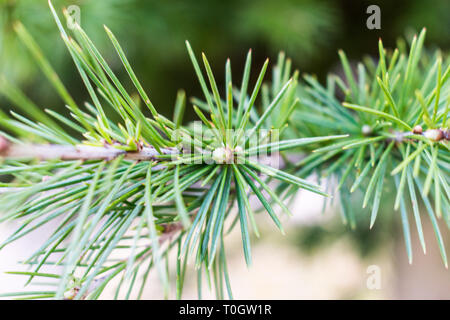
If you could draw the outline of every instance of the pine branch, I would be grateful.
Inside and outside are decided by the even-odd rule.
[[[178,155],[178,150],[174,148],[162,148],[158,151],[152,147],[142,147],[137,151],[129,151],[117,149],[112,146],[98,147],[86,145],[71,146],[69,145],[48,145],[26,144],[11,144],[5,139],[0,136],[0,144],[4,146],[0,150],[0,157],[11,159],[39,159],[40,161],[51,160],[102,160],[111,161],[121,156],[124,160],[145,161],[161,161],[161,155]]]
[[[222,98],[211,66],[203,53],[203,72],[190,43],[185,43],[205,99],[192,98],[193,107],[202,122],[184,126],[182,120],[186,101],[184,92],[178,93],[173,120],[160,115],[137,78],[123,50],[111,30],[105,29],[146,110],[127,91],[87,34],[77,24],[69,37],[50,2],[57,26],[91,99],[83,108],[76,104],[47,61],[42,55],[37,55],[39,65],[70,110],[71,118],[50,111],[32,107],[30,118],[11,112],[11,117],[0,112],[0,124],[5,130],[0,136],[1,174],[10,179],[1,185],[0,207],[4,211],[0,222],[16,219],[24,222],[0,245],[0,249],[59,217],[61,221],[49,238],[24,262],[34,269],[27,273],[29,283],[36,277],[45,277],[55,280],[56,291],[29,293],[30,298],[98,298],[113,278],[123,276],[115,292],[118,297],[124,284],[128,283],[127,298],[145,264],[139,299],[151,268],[157,269],[167,298],[169,293],[168,252],[177,249],[177,298],[181,297],[187,261],[192,258],[198,271],[199,282],[211,273],[218,298],[232,295],[225,253],[225,226],[230,220],[230,230],[239,227],[246,264],[251,265],[250,233],[259,234],[250,197],[254,197],[280,231],[284,232],[275,204],[289,214],[285,201],[300,190],[328,196],[321,186],[306,179],[316,172],[321,176],[338,178],[338,187],[333,191],[340,199],[344,222],[356,229],[357,218],[351,199],[357,190],[362,191],[362,208],[369,208],[369,228],[375,227],[379,210],[386,186],[396,189],[394,208],[400,210],[409,262],[412,258],[408,208],[412,210],[421,242],[425,249],[420,214],[417,209],[418,190],[434,229],[443,261],[447,267],[447,256],[438,221],[442,217],[450,228],[449,129],[448,111],[450,67],[438,52],[422,59],[425,30],[412,41],[410,53],[397,50],[387,55],[380,40],[378,66],[371,61],[359,64],[355,76],[344,53],[340,52],[345,78],[329,75],[325,87],[310,75],[300,82],[297,71],[291,72],[291,61],[280,53],[271,84],[263,81],[269,61],[262,66],[252,90],[248,92],[251,66],[251,52],[248,53],[240,88],[233,86],[230,60],[225,65],[226,94]],[[264,164],[260,156],[279,152],[286,164],[282,169]],[[41,52],[24,27],[16,28],[30,50]],[[63,266],[59,274],[40,273],[42,266],[55,264]],[[110,258],[119,249],[127,249],[128,257],[118,262]],[[24,96],[19,89],[8,83],[11,99]],[[299,162],[289,161],[288,153],[306,154]],[[110,121],[110,111],[120,116],[119,124]],[[66,126],[75,131],[76,135],[66,133]],[[365,216],[367,211],[358,210],[358,215]],[[62,254],[55,262],[55,253]],[[270,183],[276,183],[275,191]]]
[[[424,239],[418,207],[418,201],[415,195],[417,189],[422,196],[423,204],[432,222],[444,264],[448,266],[446,250],[437,221],[441,217],[450,228],[449,205],[450,201],[449,156],[449,129],[450,123],[448,119],[450,86],[450,73],[449,58],[443,58],[440,51],[422,51],[425,35],[425,28],[419,35],[414,37],[408,53],[404,48],[386,51],[379,40],[379,60],[377,66],[370,58],[361,63],[353,71],[343,51],[339,52],[345,76],[330,75],[325,86],[310,76],[306,76],[306,88],[303,92],[300,105],[290,122],[297,135],[306,137],[321,134],[348,133],[348,138],[336,142],[322,143],[317,149],[309,149],[313,153],[294,165],[290,173],[304,177],[316,172],[321,176],[330,177],[335,176],[338,181],[337,191],[342,201],[343,221],[355,229],[357,218],[347,199],[357,191],[363,194],[362,207],[370,210],[370,229],[374,226],[381,205],[387,201],[381,201],[388,187],[395,190],[394,210],[400,210],[409,261],[412,262],[410,228],[407,215],[409,210],[413,212],[419,237]],[[278,186],[278,192],[288,189],[291,196],[297,190],[285,184]],[[408,183],[409,195],[405,190]]]

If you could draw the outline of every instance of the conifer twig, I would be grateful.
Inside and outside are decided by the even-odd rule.
[[[129,151],[118,149],[108,145],[101,147],[82,145],[73,146],[69,145],[37,144],[11,144],[3,138],[0,138],[0,157],[15,159],[21,159],[34,158],[42,160],[52,160],[56,159],[63,160],[112,160],[122,155],[126,160],[145,161],[158,161],[158,155],[174,155],[178,153],[177,148],[161,148],[161,154],[154,147],[143,147],[137,151]]]

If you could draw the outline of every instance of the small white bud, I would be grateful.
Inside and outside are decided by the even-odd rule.
[[[369,125],[365,124],[367,125],[363,125],[361,129],[361,130],[363,134],[364,135],[368,135],[372,133],[372,129]]]
[[[441,130],[437,129],[429,129],[424,132],[423,135],[427,138],[434,141],[440,141],[443,137],[443,133]]]
[[[420,125],[416,125],[413,129],[413,133],[416,134],[422,134],[423,130],[423,129]]]
[[[220,164],[227,163],[231,163],[231,162],[233,159],[233,153],[231,149],[227,147],[219,147],[221,148],[216,148],[213,152],[212,158],[216,163]]]
[[[217,163],[223,163],[225,160],[226,155],[225,150],[225,148],[221,148],[223,147],[219,148],[218,148],[213,151],[212,159]]]

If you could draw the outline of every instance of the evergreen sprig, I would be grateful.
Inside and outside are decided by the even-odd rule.
[[[106,26],[106,32],[140,97],[139,102],[129,94],[85,32],[77,25],[70,38],[51,5],[57,25],[92,100],[83,109],[76,104],[24,27],[19,24],[17,31],[69,109],[72,119],[47,110],[47,114],[36,108],[30,109],[30,119],[13,112],[11,117],[2,114],[1,124],[14,133],[15,137],[4,133],[2,174],[14,177],[0,198],[2,207],[9,210],[0,220],[23,219],[23,225],[2,243],[2,247],[26,235],[37,228],[58,218],[62,219],[49,238],[25,263],[31,266],[32,272],[18,272],[29,276],[28,284],[37,277],[49,277],[58,279],[54,293],[31,293],[29,297],[48,297],[73,299],[98,297],[110,280],[122,273],[124,280],[130,280],[132,287],[139,272],[144,265],[156,266],[167,297],[169,285],[168,272],[164,264],[165,255],[174,246],[178,247],[178,287],[182,288],[182,276],[188,258],[193,255],[200,279],[202,272],[213,273],[218,297],[222,296],[222,281],[226,283],[231,298],[223,240],[227,218],[239,220],[246,263],[251,264],[249,221],[256,233],[257,229],[247,194],[253,192],[279,229],[284,231],[271,202],[277,203],[288,213],[288,209],[262,178],[261,174],[303,189],[326,195],[319,187],[305,180],[260,163],[257,156],[265,151],[283,150],[320,141],[336,139],[343,136],[333,136],[275,141],[272,137],[274,130],[270,127],[259,137],[260,129],[269,125],[268,118],[279,104],[283,103],[294,84],[287,78],[261,115],[254,107],[269,61],[263,65],[251,94],[247,94],[251,64],[251,53],[249,53],[240,90],[232,85],[230,61],[226,66],[226,96],[222,99],[206,55],[202,55],[207,81],[189,44],[187,49],[207,101],[194,107],[202,122],[199,129],[211,131],[209,136],[198,135],[195,129],[181,125],[185,102],[183,93],[178,94],[173,121],[159,114],[141,85],[115,36]],[[39,272],[43,265],[63,265],[63,273],[50,275]],[[129,258],[115,263],[110,256],[123,247],[130,250]],[[107,115],[112,110],[122,119],[116,125]],[[149,118],[140,107],[141,102],[151,112]],[[236,201],[239,209],[237,215],[230,210]],[[64,129],[64,125],[79,134],[71,134]],[[133,244],[123,244],[129,238]],[[140,244],[142,239],[147,239],[146,244]]]
[[[444,264],[448,267],[446,251],[437,218],[443,218],[446,225],[450,227],[449,204],[449,119],[450,86],[448,80],[450,73],[449,59],[440,52],[422,52],[426,30],[422,29],[418,37],[414,36],[408,53],[404,45],[387,54],[380,38],[378,64],[369,58],[363,63],[358,63],[354,71],[343,51],[339,51],[344,77],[333,75],[328,76],[326,87],[310,76],[304,77],[307,84],[302,95],[301,102],[289,123],[300,134],[306,136],[346,133],[348,137],[332,143],[323,143],[308,156],[292,166],[291,173],[300,177],[310,175],[314,170],[326,177],[336,176],[342,207],[344,221],[354,228],[356,224],[355,215],[348,203],[349,195],[358,189],[363,193],[362,208],[370,207],[370,229],[374,225],[386,187],[395,190],[394,211],[400,210],[407,252],[411,264],[412,254],[408,208],[412,211],[423,251],[426,252],[419,205],[424,205],[433,226]],[[337,98],[344,95],[342,104]]]
[[[14,112],[0,115],[0,125],[7,131],[1,132],[0,153],[3,159],[0,171],[11,182],[3,183],[0,190],[1,221],[19,220],[22,225],[1,244],[0,249],[50,222],[57,221],[58,225],[36,251],[23,262],[32,270],[12,273],[28,276],[27,285],[44,276],[55,287],[53,291],[33,291],[2,294],[19,298],[97,299],[112,279],[120,278],[115,297],[130,298],[134,287],[140,299],[151,268],[157,269],[167,298],[169,289],[169,251],[176,251],[177,299],[181,296],[188,261],[193,261],[198,273],[199,297],[204,276],[213,284],[218,298],[232,297],[230,278],[228,274],[224,239],[229,230],[240,227],[245,262],[251,264],[250,232],[259,234],[250,197],[254,196],[279,229],[283,232],[276,206],[289,215],[285,200],[301,188],[327,197],[325,190],[306,180],[315,170],[322,176],[336,176],[345,221],[355,227],[355,217],[350,204],[350,192],[363,189],[363,207],[371,207],[371,228],[375,221],[385,185],[397,186],[395,208],[400,210],[410,262],[412,254],[407,208],[410,202],[422,244],[425,249],[418,205],[419,194],[432,222],[446,267],[447,259],[437,219],[442,217],[449,224],[448,210],[449,204],[448,147],[449,61],[439,53],[423,53],[425,30],[413,40],[409,54],[402,47],[387,55],[380,40],[380,58],[377,64],[371,60],[357,66],[356,76],[344,53],[340,52],[345,77],[330,76],[325,87],[310,75],[299,84],[298,72],[291,72],[291,62],[281,53],[270,84],[263,81],[269,61],[262,66],[254,87],[250,86],[251,50],[248,54],[240,86],[233,85],[230,60],[226,62],[224,95],[220,94],[210,63],[202,53],[202,68],[188,41],[186,46],[205,99],[192,98],[193,107],[201,122],[183,126],[182,118],[186,104],[185,92],[179,91],[172,120],[158,113],[136,76],[122,48],[111,31],[104,27],[139,97],[127,90],[85,32],[78,26],[68,35],[50,3],[58,28],[91,99],[83,108],[76,103],[23,25],[17,25],[17,32],[67,106],[71,117],[38,108],[17,88],[10,83],[7,98],[27,111],[29,118]],[[41,272],[43,266],[61,266],[61,272],[53,274]],[[265,158],[284,161],[283,168],[265,164]],[[290,161],[287,153],[306,154],[298,163]]]

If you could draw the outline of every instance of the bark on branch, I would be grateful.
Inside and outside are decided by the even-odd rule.
[[[55,145],[15,144],[11,144],[5,139],[0,136],[0,157],[15,159],[30,159],[51,160],[55,159],[66,160],[112,160],[122,155],[128,160],[143,161],[158,161],[158,156],[162,154],[164,155],[177,154],[178,150],[175,148],[162,148],[160,154],[154,147],[144,147],[139,151],[127,151],[108,146],[103,147],[99,147],[80,145],[76,146],[64,145]]]

